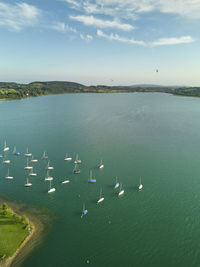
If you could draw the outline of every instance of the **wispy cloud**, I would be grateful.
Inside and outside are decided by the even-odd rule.
[[[11,5],[13,4],[7,4],[0,2],[0,26],[3,26],[11,29],[17,31],[19,31],[24,27],[30,26],[35,24],[36,23],[38,18],[41,13],[41,10],[34,6],[23,2],[18,3]]]
[[[50,28],[58,31],[61,32],[65,33],[66,32],[72,32],[76,33],[77,32],[76,29],[70,26],[69,25],[62,22],[55,22],[54,24],[49,27]]]
[[[123,37],[121,37],[117,34],[112,34],[114,33],[109,34],[109,35],[104,33],[103,31],[99,30],[97,30],[97,34],[100,38],[101,37],[111,40],[114,40],[125,43],[131,44],[142,45],[146,45],[144,41],[140,41],[136,40]]]
[[[139,14],[154,11],[158,11],[162,13],[168,13],[177,14],[185,17],[192,18],[200,18],[200,1],[198,0],[140,0],[63,0],[68,3],[69,3],[71,7],[81,10],[90,14],[102,14],[114,16],[114,17],[129,18],[135,19]]]
[[[79,15],[77,16],[70,16],[70,19],[75,20],[81,22],[86,25],[91,26],[93,26],[101,28],[114,28],[126,31],[130,31],[134,29],[133,25],[121,23],[120,21],[116,20],[104,20],[96,18],[93,16]]]
[[[181,36],[183,37],[175,38],[177,37],[167,38],[162,38],[158,40],[151,43],[152,46],[170,45],[173,45],[187,43],[191,43],[195,41],[191,36]]]
[[[113,40],[125,43],[135,45],[150,46],[154,46],[171,45],[175,45],[179,44],[190,43],[196,41],[190,36],[184,36],[176,38],[177,37],[169,38],[162,38],[158,40],[151,42],[145,42],[141,40],[137,40],[128,38],[122,37],[117,34],[112,34],[114,33],[109,34],[105,34],[103,31],[99,30],[97,30],[97,36],[108,39],[109,40]]]
[[[80,38],[85,41],[89,42],[93,40],[93,37],[91,35],[87,34],[80,34]]]

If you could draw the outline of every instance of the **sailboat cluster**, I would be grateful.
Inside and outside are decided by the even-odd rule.
[[[24,168],[26,175],[26,181],[24,185],[26,187],[30,187],[33,185],[30,181],[31,177],[34,177],[38,175],[34,171],[34,166],[38,161],[38,159],[35,159],[33,155],[29,152],[28,147],[26,151],[23,155],[27,160],[26,162],[26,166]],[[46,175],[44,179],[44,180],[49,182],[49,185],[48,194],[52,193],[56,191],[56,187],[52,187],[53,176],[49,173],[55,168],[50,164],[50,161],[45,151],[40,159],[47,162],[47,164],[45,169],[46,171]],[[2,162],[3,164],[7,164],[9,165],[11,161],[8,157],[8,151],[10,150],[9,145],[8,147],[5,140],[3,151],[3,154],[0,154],[0,158],[2,158]],[[125,191],[124,190],[121,183],[118,181],[118,177],[116,177],[115,182],[113,188],[114,190],[119,189],[118,194],[119,197],[123,195]],[[78,166],[78,165],[82,163],[81,158],[80,160],[78,153],[74,161],[74,167],[72,172],[75,174],[80,174],[80,170]],[[90,177],[89,175],[88,183],[96,183],[96,179],[93,174],[91,169],[90,171]],[[102,189],[101,187],[100,192],[99,198],[95,204],[99,204],[104,201],[104,197],[102,195]],[[15,178],[14,177],[10,175],[10,170],[8,167],[8,171],[6,177],[5,175],[5,179],[9,180],[13,180]],[[81,214],[81,218],[86,215],[89,211],[85,208],[85,204],[83,204],[83,209]],[[65,158],[64,156],[64,161],[68,162],[72,162],[72,157],[68,154],[66,154]],[[20,156],[22,154],[16,150],[16,145],[13,150],[12,155],[16,156]],[[101,159],[99,166],[98,164],[98,169],[102,169],[105,167]],[[140,184],[139,182],[138,190],[142,190],[143,186],[141,180],[141,176],[140,178]],[[60,183],[64,184],[67,184],[71,181],[69,180],[65,180]]]

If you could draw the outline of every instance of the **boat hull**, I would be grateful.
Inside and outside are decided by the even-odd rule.
[[[55,188],[51,188],[52,189],[48,190],[48,193],[52,193],[55,192],[56,189]]]

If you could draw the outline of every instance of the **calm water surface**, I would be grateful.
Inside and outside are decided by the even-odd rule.
[[[62,267],[66,266],[73,267],[85,266],[100,267],[142,267],[179,266],[183,267],[200,266],[200,99],[196,98],[175,97],[167,94],[151,93],[134,93],[130,94],[96,94],[56,95],[12,101],[0,101],[0,144],[2,150],[5,138],[11,149],[15,144],[20,152],[25,153],[27,146],[34,157],[40,159],[34,166],[38,176],[30,179],[33,185],[30,189],[24,187],[26,176],[24,169],[27,160],[23,155],[16,157],[7,152],[7,157],[11,160],[10,173],[15,178],[12,182],[5,179],[8,166],[0,164],[0,192],[10,197],[28,204],[46,208],[54,212],[57,218],[51,231],[41,246],[33,252],[23,263],[22,267]],[[45,149],[55,170],[51,172],[54,178],[52,185],[56,188],[56,192],[50,195],[47,192],[49,184],[44,181],[46,162],[41,160],[41,155]],[[74,158],[77,152],[82,161],[80,175],[72,175],[73,163],[64,162],[64,157],[67,152]],[[123,186],[125,192],[123,196],[119,198],[113,189],[116,175]],[[96,184],[88,184],[89,173],[91,169],[97,180]],[[96,206],[101,186],[105,198],[104,202]],[[83,202],[89,211],[87,216],[80,218]],[[145,188],[139,193],[137,187],[140,175]],[[101,158],[105,166],[103,170],[97,169]],[[70,184],[60,184],[65,179],[70,179]]]

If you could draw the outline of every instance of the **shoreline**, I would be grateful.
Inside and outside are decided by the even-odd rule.
[[[0,203],[6,202],[11,209],[17,214],[22,215],[26,215],[28,218],[30,222],[32,229],[31,233],[23,240],[14,254],[0,263],[0,267],[15,267],[20,266],[23,261],[27,259],[27,258],[35,249],[39,248],[40,245],[44,239],[44,238],[51,228],[54,217],[51,213],[46,210],[40,209],[41,208],[31,206],[18,202],[7,197],[2,195],[0,195]]]

